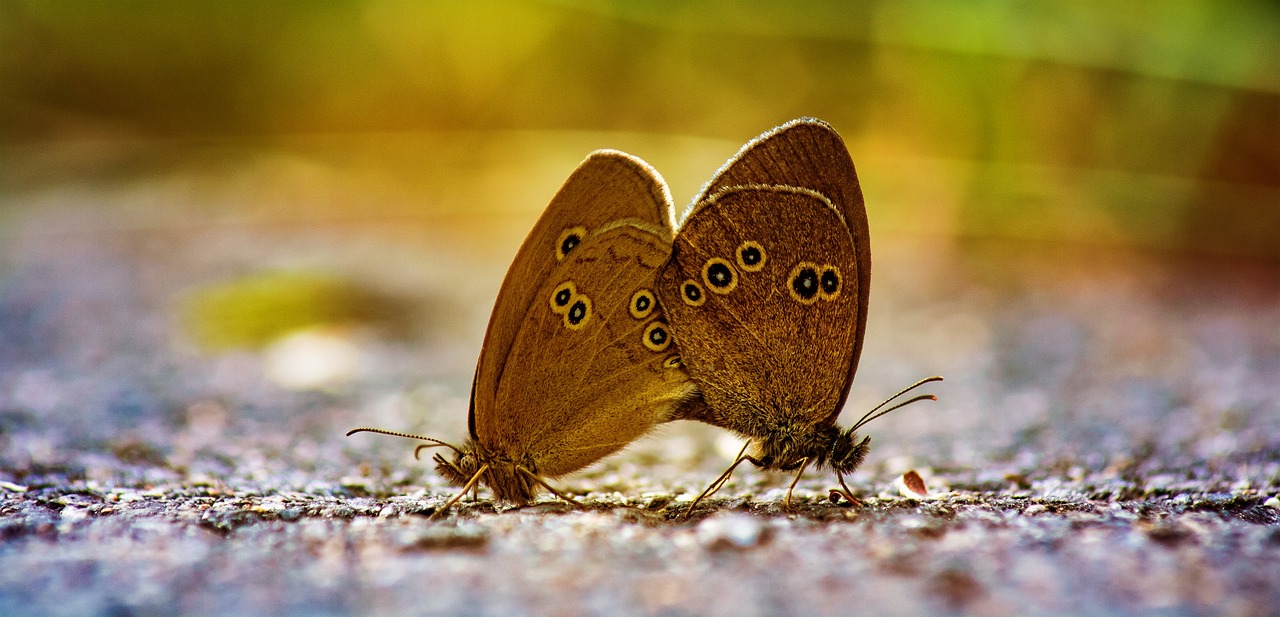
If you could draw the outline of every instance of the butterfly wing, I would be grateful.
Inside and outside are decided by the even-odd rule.
[[[654,273],[666,261],[671,247],[658,228],[635,224],[612,224],[590,234],[537,288],[535,298],[512,344],[496,395],[496,413],[478,418],[478,439],[490,450],[518,461],[533,461],[539,474],[554,477],[572,472],[618,450],[672,416],[673,409],[695,391],[680,363],[653,287]]]
[[[814,118],[801,118],[782,125],[751,140],[715,174],[703,189],[695,204],[726,188],[751,184],[780,185],[811,189],[825,196],[841,213],[853,239],[857,256],[858,302],[861,309],[857,320],[853,360],[849,366],[848,382],[835,413],[842,407],[860,358],[865,329],[871,277],[871,257],[867,218],[863,196],[852,159],[842,138],[829,124]]]
[[[695,206],[675,238],[670,258],[658,275],[657,287],[685,366],[706,401],[703,420],[750,435],[762,435],[784,418],[809,424],[833,420],[844,402],[856,357],[856,339],[863,312],[857,246],[839,210],[823,194],[807,189],[785,186],[750,185],[722,190]]]
[[[814,118],[800,118],[777,127],[747,142],[736,155],[727,161],[704,187],[695,203],[701,201],[725,188],[750,184],[764,184],[794,186],[814,190],[829,198],[855,230],[854,235],[865,235],[865,207],[855,168],[842,138],[828,123]]]
[[[589,231],[619,220],[631,220],[650,225],[661,238],[669,242],[674,224],[671,199],[664,181],[652,167],[637,158],[618,151],[602,150],[591,153],[562,185],[519,249],[500,289],[488,326],[473,382],[469,422],[472,437],[477,438],[477,414],[494,410],[498,387],[503,378],[511,347],[532,305],[544,301],[539,295],[540,287],[550,274],[586,237]]]

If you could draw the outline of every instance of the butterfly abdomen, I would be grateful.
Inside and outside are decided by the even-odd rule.
[[[806,462],[816,468],[827,466],[841,473],[850,473],[862,464],[869,451],[870,437],[865,437],[858,441],[858,435],[852,431],[842,431],[835,425],[814,425],[800,422],[782,421],[757,432],[755,456],[763,468],[779,470],[795,470]]]

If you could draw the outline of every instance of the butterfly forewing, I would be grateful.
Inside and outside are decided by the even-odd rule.
[[[754,186],[725,189],[697,206],[683,225],[674,242],[672,257],[658,276],[658,289],[687,369],[721,426],[742,429],[734,424],[781,412],[815,423],[833,419],[844,399],[860,316],[859,292],[861,285],[854,242],[840,214],[825,197],[813,191],[791,187]]]
[[[622,448],[660,423],[670,420],[674,406],[694,390],[677,357],[664,314],[653,290],[654,272],[666,261],[671,247],[657,229],[624,224],[601,229],[584,240],[538,287],[534,301],[513,342],[494,402],[502,417],[477,419],[478,438],[514,455],[528,454],[539,463],[538,472],[551,478],[576,470]]]

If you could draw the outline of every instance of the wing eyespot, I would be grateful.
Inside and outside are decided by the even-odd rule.
[[[628,309],[632,317],[638,320],[642,320],[650,316],[655,310],[657,303],[656,299],[652,291],[648,289],[639,289],[630,298]]]
[[[841,273],[838,267],[831,265],[825,265],[822,270],[819,276],[819,284],[820,290],[819,295],[823,300],[830,301],[835,299],[839,296],[842,289],[843,281]]]
[[[575,248],[579,245],[586,235],[586,228],[582,226],[576,226],[567,229],[562,232],[556,242],[556,257],[557,261],[561,261]]]
[[[737,249],[735,253],[738,266],[745,272],[756,272],[762,270],[767,262],[768,256],[764,246],[755,241],[749,240],[743,242]]]
[[[821,268],[813,262],[799,262],[791,271],[787,279],[787,288],[792,299],[802,304],[810,305],[818,300],[821,289],[820,273]]]
[[[565,281],[553,289],[549,300],[551,309],[555,314],[563,314],[568,311],[573,299],[577,295],[576,286],[572,281]]]
[[[706,296],[701,284],[692,279],[687,279],[680,285],[681,293],[681,297],[687,305],[695,307],[701,306],[706,300]]]
[[[713,257],[704,264],[702,271],[702,278],[708,289],[719,294],[727,294],[734,290],[738,282],[737,273],[732,264],[723,258]]]
[[[590,298],[584,295],[577,295],[562,316],[565,327],[571,330],[578,330],[585,326],[590,320],[592,316],[592,304]]]
[[[660,321],[654,321],[647,326],[644,331],[642,340],[645,347],[655,352],[659,352],[664,351],[670,347],[671,343],[671,337],[664,322]]]

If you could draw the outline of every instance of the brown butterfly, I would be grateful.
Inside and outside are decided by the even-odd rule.
[[[598,151],[590,155],[566,181],[521,246],[503,282],[491,316],[472,387],[469,421],[470,438],[460,448],[432,438],[367,428],[355,429],[347,434],[368,431],[429,441],[417,449],[443,446],[453,450],[453,456],[435,455],[437,472],[462,490],[437,511],[442,512],[479,484],[487,485],[499,501],[527,505],[542,487],[571,503],[579,503],[550,486],[546,480],[574,472],[622,448],[660,423],[673,419],[675,407],[697,394],[677,355],[653,286],[654,274],[669,256],[674,214],[665,184],[653,169],[635,157],[614,151]]]
[[[768,469],[797,470],[792,490],[808,465],[832,467],[842,488],[831,493],[855,501],[842,477],[861,465],[869,449],[870,437],[859,438],[855,431],[867,422],[905,404],[935,397],[924,395],[885,410],[875,408],[846,431],[836,424],[857,368],[866,328],[871,266],[867,216],[855,168],[841,137],[827,123],[806,117],[781,126],[747,143],[705,186],[676,235],[670,258],[658,274],[656,285],[684,364],[703,397],[687,402],[680,415],[735,431],[751,440],[734,462],[691,506],[719,488],[743,460]],[[932,376],[893,396],[886,403],[922,384],[942,379]]]

